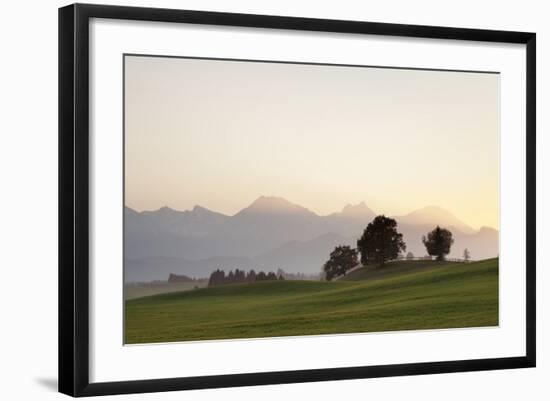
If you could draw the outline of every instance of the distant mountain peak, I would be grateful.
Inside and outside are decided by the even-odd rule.
[[[373,216],[374,212],[368,207],[364,201],[361,202],[355,205],[351,204],[347,204],[342,210],[342,214],[350,216]]]
[[[474,231],[471,227],[459,219],[452,213],[447,210],[435,205],[431,205],[413,211],[405,215],[395,217],[399,224],[400,223],[418,225],[428,225],[426,224],[438,225],[445,228],[453,227],[467,233],[473,233]]]
[[[124,214],[125,218],[138,218],[139,220],[140,214],[140,213],[133,209],[127,206],[125,206],[124,209]]]
[[[218,212],[212,210],[199,205],[196,205],[189,211],[184,212],[187,213],[191,215],[193,215],[200,218],[212,216],[217,216],[221,218],[225,218],[227,217],[225,214]]]
[[[285,199],[281,197],[273,196],[261,196],[239,213],[245,212],[262,213],[295,213],[300,212],[313,213],[305,208],[296,204],[292,203]]]
[[[438,206],[430,205],[413,211],[402,217],[416,217],[414,216],[423,217],[428,217],[432,218],[441,216],[453,218],[458,220],[452,213]]]
[[[270,205],[293,205],[292,203],[285,199],[281,197],[275,196],[259,196],[250,206],[255,205],[259,206]]]
[[[495,228],[487,226],[483,226],[477,231],[480,233],[498,233],[498,229],[497,231]]]
[[[191,212],[196,213],[218,213],[211,210],[206,208],[199,205],[195,205],[191,211]]]
[[[422,208],[416,210],[410,213],[426,213],[431,212],[447,214],[452,214],[452,213],[446,210],[441,207],[434,205],[429,205]]]

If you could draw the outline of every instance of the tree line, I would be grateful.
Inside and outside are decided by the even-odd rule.
[[[406,251],[406,245],[403,240],[403,236],[397,229],[397,221],[384,215],[379,215],[365,228],[362,235],[357,241],[357,249],[345,245],[337,246],[330,254],[329,260],[322,267],[327,281],[342,275],[359,264],[359,258],[362,265],[377,264],[383,267],[386,261],[397,259],[401,253]],[[437,226],[421,238],[429,256],[435,256],[438,261],[444,260],[449,253],[454,240],[451,231]],[[464,254],[466,261],[470,256],[466,248]],[[414,259],[410,251],[407,255],[407,259]]]
[[[204,278],[200,278],[198,279],[193,277],[193,278],[186,275],[170,273],[169,275],[168,282],[172,283],[193,282],[198,282],[205,281],[205,279]]]
[[[226,274],[224,270],[217,269],[209,276],[208,286],[215,286],[224,284],[239,283],[246,283],[262,281],[285,280],[282,274],[278,275],[271,271],[268,272],[260,271],[257,274],[254,269],[247,272],[239,269],[231,270]]]

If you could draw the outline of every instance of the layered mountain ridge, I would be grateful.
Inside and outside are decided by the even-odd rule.
[[[234,215],[228,216],[197,205],[192,210],[178,211],[165,206],[155,211],[138,212],[128,207],[124,209],[125,282],[140,281],[165,280],[169,273],[183,274],[195,277],[206,277],[217,268],[229,270],[234,268],[272,270],[280,268],[288,272],[317,273],[335,245],[354,245],[366,226],[377,215],[363,202],[355,205],[347,204],[341,212],[320,216],[306,208],[279,197],[262,196]],[[437,225],[448,228],[452,231],[455,240],[450,257],[461,257],[464,248],[468,248],[473,259],[482,259],[498,255],[498,231],[488,227],[475,230],[444,209],[434,206],[429,206],[402,216],[392,216],[398,221],[398,230],[403,233],[407,247],[416,257],[427,254],[420,238]]]

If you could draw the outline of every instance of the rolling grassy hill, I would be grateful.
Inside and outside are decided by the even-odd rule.
[[[125,342],[129,344],[195,340],[266,337],[402,330],[471,327],[491,326],[498,325],[498,258],[473,263],[403,262],[388,265],[381,270],[359,269],[344,279],[333,282],[305,281],[278,281],[228,285],[145,297],[126,301],[125,320]]]
[[[196,287],[201,288],[207,286],[207,281],[195,281],[193,282],[160,282],[136,284],[126,284],[124,290],[124,300],[144,297],[159,294],[173,292],[178,292],[192,290]]]
[[[356,281],[377,279],[386,277],[427,270],[439,267],[449,266],[456,263],[444,261],[434,261],[430,260],[426,261],[420,260],[414,260],[410,261],[402,260],[403,261],[390,262],[381,268],[376,265],[369,266],[360,268],[349,273],[345,276],[340,277],[338,281]]]

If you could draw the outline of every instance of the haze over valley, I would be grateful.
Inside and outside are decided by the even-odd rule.
[[[229,270],[234,268],[272,270],[282,269],[289,273],[318,274],[333,248],[338,245],[355,246],[365,227],[378,214],[363,202],[353,205],[347,205],[339,212],[322,216],[280,197],[262,196],[231,217],[196,205],[192,210],[180,211],[165,207],[152,211],[138,212],[125,206],[125,282],[142,282],[166,279],[171,272],[197,278],[206,277],[216,269]],[[421,241],[421,237],[438,225],[450,229],[455,240],[448,258],[461,258],[464,249],[468,248],[473,259],[478,260],[498,256],[498,231],[487,226],[476,230],[464,223],[450,212],[436,206],[428,206],[401,216],[391,216],[398,221],[398,230],[403,234],[408,250],[416,256],[426,256],[426,250]]]

